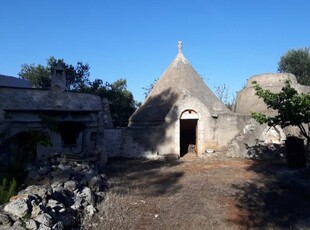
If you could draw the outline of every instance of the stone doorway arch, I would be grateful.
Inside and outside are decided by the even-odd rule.
[[[198,113],[193,110],[189,109],[185,110],[181,114],[179,121],[179,141],[180,157],[182,157],[188,153],[192,153],[197,154],[198,152],[198,126],[199,118]]]

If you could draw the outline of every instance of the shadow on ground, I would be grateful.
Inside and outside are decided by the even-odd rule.
[[[302,169],[292,169],[288,168],[285,162],[282,163],[254,161],[252,165],[247,170],[256,172],[258,177],[248,182],[232,186],[237,190],[236,198],[237,200],[237,208],[239,211],[239,218],[233,222],[244,227],[246,229],[258,228],[259,229],[299,229],[305,227],[309,227],[310,208],[310,169],[309,167]]]
[[[162,160],[152,160],[134,159],[116,158],[114,159],[110,159],[105,172],[109,179],[109,190],[120,195],[129,193],[129,191],[134,190],[140,191],[140,195],[149,196],[155,196],[170,195],[175,193],[179,191],[182,187],[178,183],[181,178],[185,173],[181,171],[177,171],[173,170],[169,171],[169,168],[175,167],[183,163],[181,161],[173,160],[168,161]]]

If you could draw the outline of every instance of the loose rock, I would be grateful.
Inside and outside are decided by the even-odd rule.
[[[35,220],[41,224],[40,227],[41,227],[41,225],[47,226],[48,227],[52,227],[53,223],[52,217],[49,214],[45,213],[41,213],[43,214],[39,214],[36,218],[35,216]]]
[[[25,217],[28,213],[29,215],[29,199],[27,198],[21,198],[14,200],[6,205],[5,204],[4,211],[5,211],[10,214],[14,215],[21,218]]]
[[[35,221],[31,219],[28,219],[24,221],[26,228],[32,230],[37,230],[38,229],[38,225]]]
[[[72,192],[77,189],[77,185],[76,181],[68,181],[64,183],[64,188],[70,191],[71,192]]]
[[[12,222],[11,224],[11,220],[10,218],[7,214],[1,213],[0,214],[0,225],[9,226],[11,226]]]
[[[104,175],[99,175],[94,164],[86,162],[79,163],[65,158],[58,155],[52,155],[49,160],[38,165],[27,165],[28,177],[25,182],[26,184],[31,183],[28,187],[20,191],[17,196],[12,197],[9,203],[0,207],[0,229],[33,229],[39,229],[43,230],[48,229],[62,230],[63,229],[78,229],[81,223],[83,218],[90,217],[96,212],[96,202],[103,197],[106,186],[106,179]],[[1,212],[2,208],[5,212]]]

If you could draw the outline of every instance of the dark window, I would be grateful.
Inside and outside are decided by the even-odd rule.
[[[63,144],[64,145],[77,145],[77,139],[80,133],[83,129],[84,128],[84,124],[80,122],[62,122],[58,124],[59,128]]]
[[[71,130],[63,130],[63,132],[61,134],[64,146],[65,145],[76,145],[77,143],[77,139],[78,133],[75,132]]]

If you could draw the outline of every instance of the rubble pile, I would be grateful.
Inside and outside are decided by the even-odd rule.
[[[193,144],[189,144],[188,147],[188,151],[186,152],[191,153],[195,153],[196,151],[196,146]]]
[[[41,164],[32,164],[27,167],[28,175],[25,181],[27,187],[19,192],[16,196],[12,197],[8,203],[0,206],[0,229],[7,229],[78,229],[83,219],[91,217],[96,211],[96,204],[103,199],[104,192],[107,186],[107,180],[104,174],[99,173],[94,162],[88,161],[79,161],[76,159],[69,159],[65,156],[58,155]]]

